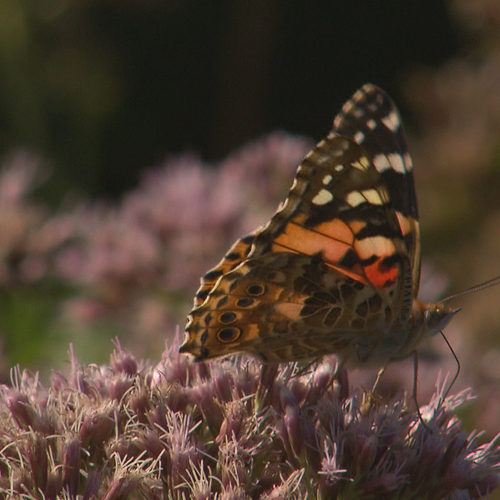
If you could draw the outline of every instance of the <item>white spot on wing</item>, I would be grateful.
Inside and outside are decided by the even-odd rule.
[[[340,172],[345,169],[344,165],[340,164],[338,164],[333,168],[338,172]]]
[[[359,162],[366,170],[369,167],[370,163],[369,159],[365,156],[363,156],[359,158]]]
[[[389,201],[389,197],[387,191],[384,186],[378,186],[378,191],[377,191],[383,203],[387,203]]]
[[[374,157],[373,162],[376,168],[380,173],[388,169],[392,169],[399,173],[405,173],[409,170],[405,164],[401,155],[397,153],[390,153],[392,154],[385,155],[381,154]]]
[[[360,170],[364,171],[367,169],[367,165],[361,162],[362,158],[359,158],[361,159],[353,162],[352,162],[351,166]]]
[[[361,193],[370,204],[375,205],[382,205],[383,203],[381,197],[378,192],[374,189],[369,189],[361,192]]]
[[[375,253],[378,255],[389,255],[395,252],[395,248],[394,244],[392,240],[386,237],[382,236],[372,236],[355,242],[355,246],[359,253],[362,258],[365,258]]]
[[[360,144],[364,141],[365,137],[365,135],[362,131],[358,131],[355,133],[353,138],[356,143]]]
[[[386,155],[380,154],[378,155],[373,157],[372,161],[377,170],[377,171],[382,172],[392,167]]]
[[[381,120],[388,129],[394,132],[395,131],[400,127],[401,122],[399,117],[397,113],[393,110],[386,116],[381,119]]]
[[[328,174],[323,177],[322,182],[324,185],[328,185],[332,179],[333,178],[332,175]]]
[[[413,165],[412,160],[409,154],[407,152],[404,156],[404,163],[406,167],[407,172],[408,171],[412,170]]]
[[[330,202],[333,198],[333,194],[329,191],[325,189],[321,189],[312,200],[312,203],[316,205],[324,205]]]
[[[359,102],[363,100],[365,96],[365,94],[363,90],[362,89],[358,89],[354,94],[352,97],[352,101]]]
[[[289,203],[289,198],[287,197],[284,201],[283,200],[277,210],[277,213],[281,212],[285,210]]]
[[[370,130],[374,130],[377,126],[377,122],[375,120],[371,119],[367,121],[367,125]]]
[[[355,207],[365,202],[366,200],[362,194],[357,191],[353,191],[346,196],[346,200],[347,204],[354,208]]]
[[[388,155],[388,159],[392,168],[396,171],[400,173],[406,173],[405,165],[403,161],[403,159],[400,154],[394,153]]]

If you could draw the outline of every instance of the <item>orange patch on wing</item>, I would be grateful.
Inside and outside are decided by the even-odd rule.
[[[366,221],[360,220],[354,220],[349,223],[352,233],[356,234],[360,231],[365,228],[367,224]]]
[[[333,219],[333,220],[326,222],[320,224],[314,227],[314,231],[325,235],[330,237],[338,241],[352,245],[354,237],[352,229],[344,222],[339,219]]]
[[[410,217],[407,217],[400,212],[396,212],[396,213],[401,231],[402,235],[404,236],[411,232],[413,228],[414,224],[414,219]]]
[[[313,255],[320,252],[325,260],[331,262],[339,262],[348,250],[352,247],[353,235],[348,226],[340,220],[335,220],[330,222],[321,224],[312,229],[309,229],[291,222],[285,228],[284,232],[277,236],[273,242],[272,251],[288,251],[300,253],[306,255]]]

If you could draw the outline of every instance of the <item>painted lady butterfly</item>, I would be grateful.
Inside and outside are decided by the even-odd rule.
[[[447,324],[454,312],[440,303],[424,304],[417,299],[420,275],[420,248],[418,216],[411,161],[399,113],[390,98],[376,86],[367,84],[354,94],[335,119],[332,131],[308,154],[300,165],[288,196],[268,223],[236,242],[220,263],[203,277],[186,324],[187,339],[180,349],[180,353],[190,353],[200,360],[242,351],[256,355],[266,362],[281,362],[316,359],[326,354],[336,354],[342,362],[354,366],[383,367],[392,361],[403,359],[411,355],[421,340],[438,332]]]

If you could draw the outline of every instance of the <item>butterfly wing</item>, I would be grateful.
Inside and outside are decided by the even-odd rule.
[[[367,84],[355,93],[350,100],[345,103],[341,111],[334,120],[333,131],[340,135],[352,138],[356,142],[365,150],[379,173],[386,187],[392,205],[398,218],[408,254],[412,263],[412,280],[413,296],[417,297],[420,278],[420,241],[417,200],[412,169],[412,161],[408,151],[407,139],[399,113],[391,98],[381,89],[371,84]]]
[[[412,272],[412,296],[417,297],[420,278],[420,244],[417,203],[412,170],[412,162],[408,150],[406,136],[398,110],[388,95],[375,85],[366,84],[346,102],[334,121],[332,133],[352,140],[362,147],[378,172],[386,189],[392,207],[395,211],[406,248],[406,252],[410,259]],[[219,263],[202,277],[200,287],[195,295],[194,306],[200,306],[219,277],[236,267],[250,255],[256,256],[269,251],[268,241],[271,233],[284,225],[283,220],[295,210],[295,205],[290,207],[294,199],[302,197],[300,190],[305,187],[300,178],[307,176],[307,171],[304,176],[297,175],[296,183],[301,187],[292,190],[280,211],[269,224],[236,241]],[[310,158],[313,170],[319,157],[314,158],[312,151],[304,163]],[[255,236],[261,232],[264,234],[258,239],[258,246],[252,250]],[[327,217],[336,216],[326,209]],[[319,193],[321,186],[316,185],[316,189]],[[341,181],[341,177],[337,176],[337,183]],[[336,233],[333,227],[331,233]]]
[[[247,259],[248,255],[250,252],[255,237],[256,231],[255,231],[237,240],[218,264],[204,275],[201,279],[201,283],[199,288],[195,295],[194,302],[194,307],[200,306],[205,300],[219,278],[235,268]]]
[[[395,156],[385,151],[370,154],[357,142],[362,135],[349,132],[353,119],[362,120],[363,109],[370,109],[370,121],[366,126],[375,136],[385,130],[387,97],[377,87],[365,86],[362,91],[382,97],[373,101],[381,107],[378,115],[374,105],[369,107],[354,95],[350,111],[345,105],[332,132],[309,153],[299,167],[289,194],[269,223],[236,244],[216,268],[205,276],[186,327],[189,337],[181,348],[181,352],[190,352],[200,359],[243,350],[257,354],[268,360],[283,360],[303,359],[333,352],[342,355],[341,345],[348,341],[350,356],[355,349],[362,359],[388,323],[409,319],[413,293],[412,263],[414,246],[410,245],[402,224],[385,181],[371,157],[381,166],[384,153],[388,161],[395,161]],[[306,287],[299,286],[306,268],[311,276]],[[388,108],[397,114],[393,105]],[[272,276],[280,276],[279,283]]]
[[[378,329],[391,319],[392,311],[370,285],[366,285],[326,265],[320,255],[312,256],[289,252],[271,252],[258,257],[249,259],[220,279],[210,293],[209,298],[204,304],[191,312],[187,328],[191,334],[188,342],[181,348],[181,352],[190,352],[199,360],[242,351],[252,353],[267,362],[281,362],[316,358],[329,353],[336,353],[342,359],[364,364],[373,356],[373,337],[367,337],[365,332]]]
[[[291,190],[285,201],[269,223],[256,234],[249,258],[254,258],[269,252],[295,252],[311,256],[319,253],[327,265],[363,283],[370,283],[386,296],[386,301],[393,301],[404,288],[404,275],[408,268],[407,256],[398,219],[382,179],[364,150],[352,140],[331,133],[305,157],[299,168]]]

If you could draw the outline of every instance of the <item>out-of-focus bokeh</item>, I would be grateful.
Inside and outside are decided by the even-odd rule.
[[[0,155],[18,147],[26,148],[53,167],[55,173],[48,184],[55,199],[75,188],[93,195],[115,196],[137,185],[137,173],[145,167],[162,163],[166,154],[194,150],[210,161],[220,159],[249,140],[276,129],[320,138],[344,99],[365,81],[373,81],[400,98],[402,74],[417,65],[438,66],[459,51],[461,36],[442,0],[423,0],[365,2],[361,0],[316,2],[263,0],[249,2],[189,0],[0,0]]]
[[[344,2],[212,1],[0,0],[0,151],[3,167],[0,176],[0,374],[4,381],[13,362],[36,369],[61,368],[70,341],[83,362],[106,362],[114,335],[139,356],[159,357],[165,340],[173,336],[177,323],[182,327],[200,276],[218,261],[233,240],[267,220],[289,188],[297,163],[314,141],[324,136],[341,104],[364,82],[371,81],[386,89],[401,109],[408,130],[416,171],[422,230],[424,267],[422,290],[429,295],[454,292],[500,274],[500,9],[495,0]],[[470,413],[479,427],[496,430],[500,421],[500,291],[498,287],[456,299],[455,304],[463,309],[446,332],[463,366],[457,387],[471,384],[480,397]],[[439,369],[454,371],[453,358],[440,338],[422,350],[419,377],[421,401],[425,401]],[[386,386],[405,374],[404,388],[411,390],[413,375],[411,362],[389,369]]]

